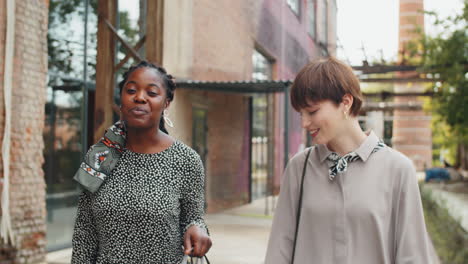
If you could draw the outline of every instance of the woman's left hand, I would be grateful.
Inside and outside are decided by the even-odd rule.
[[[187,230],[184,235],[184,254],[196,257],[202,257],[208,252],[212,245],[211,240],[206,231],[199,227],[192,224]]]

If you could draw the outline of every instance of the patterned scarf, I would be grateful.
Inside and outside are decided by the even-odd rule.
[[[330,165],[329,172],[329,177],[330,181],[333,181],[338,173],[342,173],[346,171],[349,163],[352,162],[356,161],[361,159],[359,155],[355,152],[352,152],[347,154],[342,157],[338,154],[334,152],[332,152],[327,158],[327,160],[331,161],[333,163],[331,167]],[[376,147],[372,150],[371,154],[375,153],[376,152],[385,147],[385,145],[383,142],[379,141]]]
[[[119,121],[106,130],[104,136],[95,145],[91,146],[84,158],[84,159],[74,176],[74,180],[78,182],[85,189],[93,193],[97,191],[100,186],[115,167],[123,152],[126,141],[126,132],[124,124],[120,121]]]

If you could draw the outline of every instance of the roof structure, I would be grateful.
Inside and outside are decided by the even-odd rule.
[[[275,81],[271,80],[259,81],[248,80],[238,81],[209,81],[187,80],[183,80],[181,81],[177,81],[177,88],[184,88],[200,90],[209,91],[223,92],[236,93],[281,93],[286,92],[287,88],[292,84],[292,80],[281,80]]]

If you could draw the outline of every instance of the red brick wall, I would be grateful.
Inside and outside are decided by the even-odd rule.
[[[251,31],[248,21],[253,20],[248,17],[248,10],[250,7],[247,1],[242,1],[220,0],[215,1],[207,0],[198,0],[194,2],[193,11],[193,73],[192,78],[198,79],[215,81],[220,80],[235,80],[250,79],[251,67],[251,57],[254,44],[252,40]]]
[[[413,162],[418,171],[423,171],[424,169],[432,166],[432,136],[431,127],[430,114],[422,110],[394,110],[393,132],[392,143],[394,148],[409,157]],[[422,103],[421,99],[413,97],[398,98],[400,97],[394,99],[396,103]],[[414,90],[419,91],[422,89],[407,89],[408,92]],[[424,88],[423,86],[419,88]]]
[[[10,207],[12,227],[16,238],[17,247],[11,247],[0,243],[0,263],[39,263],[45,261],[46,228],[45,197],[45,185],[42,167],[44,145],[42,135],[44,124],[44,110],[46,95],[47,63],[47,45],[48,1],[30,0],[16,0],[15,25],[14,66],[13,71],[11,142],[10,165]],[[3,139],[4,121],[3,80],[6,16],[6,0],[1,0],[0,5],[0,64],[0,139]],[[3,177],[3,168],[1,164],[0,177]]]
[[[198,0],[192,2],[193,6],[178,1],[165,2],[173,10],[181,10],[183,17],[166,16],[165,30],[170,33],[165,34],[165,50],[164,63],[170,72],[177,76],[191,79],[213,81],[244,80],[252,80],[252,52],[257,48],[275,61],[273,79],[292,79],[303,66],[320,53],[319,48],[307,32],[308,24],[306,1],[302,0],[301,15],[295,15],[284,0],[244,0],[240,1],[224,0]],[[202,102],[207,108],[208,129],[207,194],[209,210],[212,211],[248,201],[248,149],[245,145],[248,125],[248,97],[244,95],[218,92],[204,92],[202,98],[207,99]],[[277,190],[279,185],[284,163],[284,96],[276,95],[273,107],[276,111],[274,123],[275,164],[274,183]],[[186,140],[192,138],[181,134],[192,134],[184,116],[191,116],[191,112],[185,104],[192,102],[190,96],[201,93],[193,91],[178,93],[170,111],[178,128],[174,134]],[[290,109],[289,150],[294,154],[302,141],[302,130],[299,117],[294,111]],[[184,39],[175,32],[184,32]],[[190,54],[181,59],[179,54]]]
[[[430,123],[430,114],[420,110],[416,111],[412,110],[394,110],[395,119],[393,122],[393,136],[392,143],[394,148],[407,156],[412,160],[419,172],[432,165],[432,135]],[[424,15],[420,12],[424,7],[424,0],[400,0],[399,19],[399,51],[404,50],[407,43],[419,37],[415,30],[419,27],[424,29]],[[420,84],[395,84],[395,92],[421,92],[425,90],[425,86]],[[422,104],[423,102],[420,98],[414,97],[398,97],[393,100],[397,103],[404,103]],[[417,76],[416,72],[407,72],[403,73],[399,73],[397,77],[408,77]]]
[[[249,15],[250,6],[247,1],[238,1],[222,0],[218,1],[204,0],[194,1],[193,12],[193,57],[192,74],[190,78],[200,80],[221,81],[250,79],[252,66],[251,59],[254,43],[252,39],[251,19]],[[248,136],[245,132],[245,121],[248,116],[247,97],[238,94],[214,92],[196,93],[206,99],[208,136],[207,141],[208,154],[206,163],[207,181],[207,193],[208,211],[212,212],[248,202],[248,164],[248,149],[243,147],[243,143]]]
[[[209,210],[210,212],[243,204],[248,202],[249,186],[248,179],[249,181],[248,168],[249,164],[248,153],[248,134],[245,132],[248,127],[248,99],[240,95],[216,93],[207,93],[206,97],[211,103],[208,109],[207,115],[208,135],[208,145],[207,170],[209,172],[207,181],[208,201]]]

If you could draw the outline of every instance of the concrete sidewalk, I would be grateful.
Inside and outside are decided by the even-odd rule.
[[[210,229],[213,245],[210,251],[207,255],[211,263],[218,264],[259,264],[263,263],[269,234],[272,222],[272,216],[264,216],[265,206],[265,199],[259,199],[250,204],[224,211],[221,213],[206,215],[206,221]],[[52,252],[47,255],[47,264],[69,264],[71,256],[71,249],[65,249],[60,251]]]

